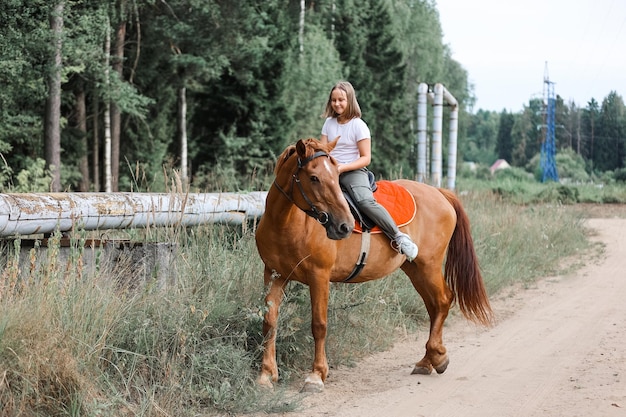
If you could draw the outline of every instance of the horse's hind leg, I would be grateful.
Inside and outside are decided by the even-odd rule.
[[[430,328],[425,355],[415,366],[412,374],[430,374],[434,368],[439,373],[443,373],[447,368],[449,361],[446,348],[443,343],[443,326],[452,302],[452,293],[446,283],[441,268],[441,264],[418,264],[414,262],[405,262],[401,268],[409,277],[414,287],[421,296],[424,302],[430,318]]]
[[[263,329],[264,341],[264,348],[260,375],[258,379],[258,384],[271,388],[278,379],[278,369],[276,359],[276,343],[277,321],[279,312],[279,308],[283,298],[286,280],[276,272],[265,267],[264,278],[266,289],[265,305],[267,309],[264,315]]]

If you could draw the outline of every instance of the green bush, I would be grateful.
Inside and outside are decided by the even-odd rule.
[[[561,185],[557,185],[549,184],[548,186],[537,194],[534,202],[541,203],[551,203],[555,202],[561,204],[573,204],[579,202],[579,193],[578,188]]]
[[[619,182],[626,183],[626,168],[623,168],[615,170],[614,175],[614,177],[615,181]]]
[[[48,192],[50,189],[51,177],[49,172],[45,167],[45,159],[37,158],[34,160],[29,160],[29,169],[23,169],[14,177],[12,176],[13,172],[8,166],[4,165],[0,173],[0,181],[1,179],[0,189],[4,192],[18,193],[41,192]]]
[[[533,176],[525,170],[521,168],[517,167],[512,167],[498,170],[494,173],[494,177],[497,182],[512,181],[517,181],[522,182],[533,181]]]
[[[574,150],[569,148],[559,151],[556,155],[555,160],[560,180],[568,179],[568,181],[577,183],[590,181],[590,177],[586,170],[584,158],[573,151]]]

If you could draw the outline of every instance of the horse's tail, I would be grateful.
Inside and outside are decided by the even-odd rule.
[[[457,196],[449,190],[439,189],[454,208],[457,215],[457,223],[449,244],[447,257],[445,265],[445,274],[448,285],[455,295],[462,313],[469,320],[486,325],[493,324],[493,312],[489,302],[470,230],[469,218]]]

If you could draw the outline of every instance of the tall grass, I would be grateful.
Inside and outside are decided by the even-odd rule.
[[[19,263],[20,241],[4,247],[0,280],[0,402],[4,416],[175,416],[220,415],[255,411],[284,412],[298,407],[298,398],[287,396],[285,388],[298,381],[313,362],[308,289],[299,283],[290,283],[281,311],[277,350],[282,384],[273,392],[259,391],[255,384],[261,357],[263,301],[262,265],[254,245],[254,225],[235,227],[212,225],[186,229],[178,228],[129,232],[136,239],[167,241],[178,245],[175,263],[176,278],[164,288],[151,282],[132,286],[107,268],[86,268],[78,241],[66,263],[59,262],[59,247],[53,239],[45,253],[41,248],[30,249],[28,262]],[[462,198],[471,219],[476,246],[490,294],[516,282],[529,282],[541,275],[559,273],[566,258],[583,262],[588,245],[581,215],[558,204],[527,206],[509,203],[490,191],[463,192]],[[397,335],[428,327],[424,305],[407,278],[398,272],[391,277],[371,283],[332,285],[329,309],[328,355],[331,366],[350,365],[366,354],[388,348]]]
[[[591,248],[584,227],[585,214],[559,203],[528,205],[506,203],[500,196],[486,192],[470,192],[465,195],[464,200],[469,215],[472,220],[472,228],[476,250],[482,266],[485,282],[489,292],[494,293],[507,286],[517,283],[527,284],[542,276],[557,274],[569,269],[579,267],[588,259],[585,252]]]

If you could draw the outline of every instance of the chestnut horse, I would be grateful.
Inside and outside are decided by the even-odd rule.
[[[265,211],[256,230],[256,244],[264,265],[264,279],[267,290],[265,301],[267,309],[263,322],[264,348],[259,384],[271,387],[278,379],[275,344],[279,309],[287,282],[293,279],[309,286],[312,314],[312,332],[314,339],[314,358],[312,370],[305,381],[303,391],[322,391],[329,370],[325,350],[330,282],[340,282],[350,275],[360,253],[362,235],[352,232],[355,225],[353,216],[339,186],[337,163],[329,154],[336,142],[324,145],[312,137],[290,146],[279,156],[275,170],[275,180],[267,195]],[[439,374],[446,370],[449,360],[442,338],[443,325],[453,301],[457,300],[461,311],[467,319],[486,325],[492,322],[492,312],[486,293],[470,232],[469,220],[458,198],[450,191],[407,180],[395,181],[407,189],[416,201],[417,211],[414,219],[400,230],[409,234],[419,247],[419,255],[411,262],[392,248],[385,234],[371,234],[371,247],[365,267],[352,282],[363,282],[385,277],[401,267],[423,299],[430,318],[430,331],[424,357],[417,362],[412,373],[430,374],[434,368]],[[445,260],[445,279],[442,269]]]

